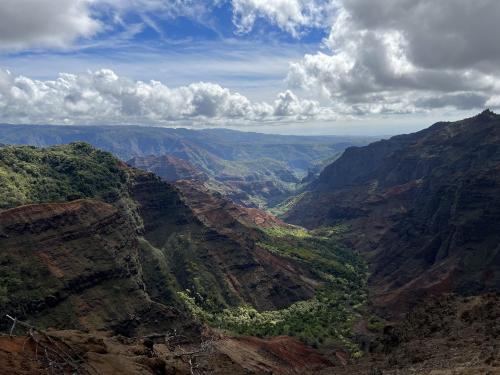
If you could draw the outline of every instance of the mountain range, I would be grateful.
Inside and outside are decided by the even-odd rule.
[[[463,121],[438,123],[417,133],[402,135],[364,145],[369,139],[328,139],[263,135],[219,130],[198,131],[133,127],[89,127],[1,126],[0,132],[0,201],[0,328],[11,335],[0,336],[0,370],[12,374],[42,374],[47,372],[97,374],[405,374],[500,374],[500,115],[486,111]],[[278,217],[256,206],[272,208]]]
[[[112,153],[122,160],[156,173],[169,181],[173,176],[169,170],[181,168],[190,170],[189,175],[180,173],[179,177],[198,176],[204,175],[206,186],[227,196],[235,202],[251,207],[273,207],[295,194],[302,187],[302,178],[318,174],[327,162],[339,156],[347,146],[368,144],[374,137],[323,136],[296,136],[274,135],[218,129],[197,130],[130,126],[44,126],[22,125],[1,125],[0,143],[15,145],[30,145],[42,147],[79,141],[86,142],[98,148]]]

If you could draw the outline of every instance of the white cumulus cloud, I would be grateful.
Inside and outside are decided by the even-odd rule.
[[[289,121],[333,116],[328,110],[321,108],[316,101],[302,100],[290,91],[280,94],[274,103],[253,102],[244,96],[214,83],[201,82],[175,88],[171,88],[158,81],[143,82],[130,80],[106,69],[76,75],[61,73],[56,80],[41,81],[22,76],[16,76],[8,71],[0,70],[0,121],[15,123],[65,123],[88,124],[104,123],[109,124],[174,124],[180,121],[185,121],[191,124],[219,123],[244,124],[285,120]]]

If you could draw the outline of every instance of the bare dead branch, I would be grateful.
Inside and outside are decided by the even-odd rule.
[[[86,363],[83,358],[73,351],[70,345],[58,338],[25,322],[19,320],[9,315],[5,316],[13,322],[10,332],[11,338],[16,325],[18,325],[28,329],[26,333],[26,338],[23,344],[23,353],[27,342],[32,341],[35,347],[35,356],[34,360],[46,367],[51,375],[56,371],[61,374],[66,373],[70,370],[72,374],[76,374],[99,375],[98,371],[92,366]],[[39,356],[39,347],[42,351],[42,356]]]

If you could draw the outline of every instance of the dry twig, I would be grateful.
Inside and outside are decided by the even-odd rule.
[[[47,368],[50,374],[64,374],[99,375],[98,371],[90,365],[85,363],[84,359],[80,356],[65,342],[58,338],[25,322],[19,320],[9,315],[5,316],[14,322],[10,330],[10,337],[12,337],[16,324],[27,329],[26,335],[26,339],[23,344],[23,353],[27,342],[32,341],[35,347],[35,355],[34,360]],[[42,356],[39,356],[39,347],[42,352]]]

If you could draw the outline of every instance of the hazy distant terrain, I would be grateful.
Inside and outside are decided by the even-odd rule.
[[[363,145],[377,138],[372,137],[318,136],[295,136],[273,135],[218,129],[198,130],[129,126],[64,126],[0,125],[0,143],[19,145],[27,144],[42,147],[79,141],[86,142],[94,146],[112,153],[123,160],[145,169],[153,171],[166,179],[170,178],[172,174],[159,172],[180,167],[174,158],[186,161],[195,169],[209,177],[207,185],[229,197],[236,202],[250,206],[269,207],[276,205],[296,192],[300,187],[303,178],[316,175],[328,161],[340,156],[345,148],[354,145]],[[200,175],[191,171],[191,175]]]

